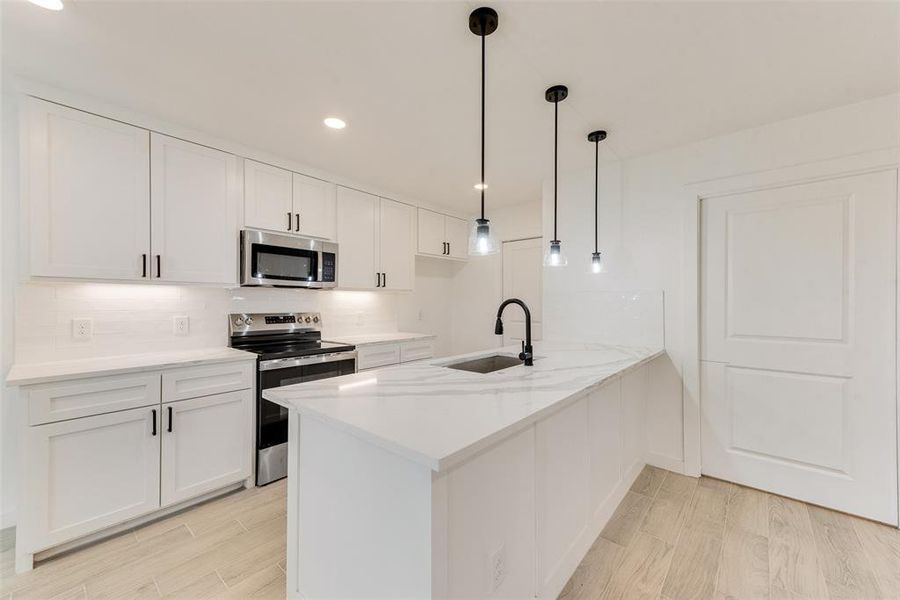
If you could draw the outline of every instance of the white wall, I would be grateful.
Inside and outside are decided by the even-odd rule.
[[[892,95],[771,124],[637,158],[601,164],[600,224],[600,250],[609,256],[612,272],[595,277],[587,271],[593,244],[593,170],[561,174],[559,185],[559,235],[569,256],[569,267],[559,270],[545,269],[545,333],[553,336],[552,313],[578,312],[586,319],[601,318],[586,307],[578,292],[662,290],[664,294],[664,341],[671,362],[657,371],[648,412],[648,461],[670,468],[678,468],[683,460],[683,429],[680,378],[687,336],[697,336],[697,331],[684,331],[684,202],[687,184],[764,171],[900,146],[900,95]],[[544,236],[552,228],[552,197],[544,187]],[[615,144],[616,132],[611,130],[607,143]],[[591,144],[585,141],[585,153],[592,151]]]

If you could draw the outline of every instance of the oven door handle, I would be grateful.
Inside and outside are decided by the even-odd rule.
[[[358,352],[354,351],[349,351],[288,358],[264,360],[259,362],[259,371],[265,371],[301,366],[348,360],[355,360]]]

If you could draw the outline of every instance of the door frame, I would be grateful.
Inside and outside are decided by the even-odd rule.
[[[505,271],[506,265],[503,256],[503,244],[535,240],[543,240],[543,236],[528,236],[505,240],[507,239],[501,240],[500,251],[500,261],[501,265],[500,280],[500,302],[506,299],[504,292]],[[543,294],[543,274],[542,272],[541,290]],[[543,323],[542,318],[540,323]]]
[[[682,187],[683,225],[683,299],[685,343],[682,365],[683,441],[684,474],[700,477],[702,464],[701,453],[700,337],[701,327],[700,265],[701,253],[701,205],[703,201],[737,194],[809,183],[842,177],[894,169],[898,184],[898,207],[900,207],[900,146],[765,171],[684,183]],[[895,377],[900,390],[900,338],[895,331],[896,360]],[[896,411],[898,438],[897,452],[900,457],[900,391],[898,394]],[[898,280],[895,311],[900,323],[900,280]],[[900,262],[900,243],[896,254]],[[894,225],[900,234],[900,223]]]

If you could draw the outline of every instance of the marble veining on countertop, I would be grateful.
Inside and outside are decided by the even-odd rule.
[[[283,406],[323,420],[341,429],[438,471],[451,467],[501,439],[518,431],[602,384],[663,354],[663,349],[575,343],[537,342],[533,368],[520,365],[486,374],[449,369],[441,365],[496,354],[498,350],[478,352],[456,357],[436,359],[266,390],[263,397]],[[515,356],[519,348],[507,347],[498,352]]]
[[[256,354],[228,347],[213,347],[209,348],[150,353],[108,356],[38,363],[16,364],[12,366],[6,380],[8,385],[23,385],[96,376],[100,376],[213,363],[256,360]]]
[[[435,338],[435,334],[430,334],[403,332],[392,332],[388,333],[370,334],[331,336],[324,336],[325,341],[359,346],[368,345],[412,341]]]

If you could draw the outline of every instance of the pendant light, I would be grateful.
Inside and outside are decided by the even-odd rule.
[[[557,211],[558,165],[558,103],[566,99],[569,89],[563,85],[556,85],[547,89],[545,93],[545,99],[554,104],[554,167],[553,238],[550,242],[549,247],[544,256],[543,265],[551,267],[562,267],[567,265],[567,259],[561,248],[561,244],[557,234]]]
[[[587,137],[588,141],[595,144],[595,154],[594,219],[594,230],[595,246],[591,261],[591,270],[593,274],[605,272],[604,264],[598,249],[598,199],[599,177],[599,142],[604,140],[607,136],[606,131],[600,130],[589,133]]]
[[[498,25],[498,15],[496,11],[488,7],[479,7],[469,15],[469,28],[471,32],[481,38],[481,179],[475,187],[480,190],[481,200],[481,209],[480,218],[476,219],[469,237],[468,254],[480,256],[494,254],[499,251],[499,247],[491,231],[489,220],[485,216],[485,190],[487,186],[485,178],[485,38],[495,31]]]

